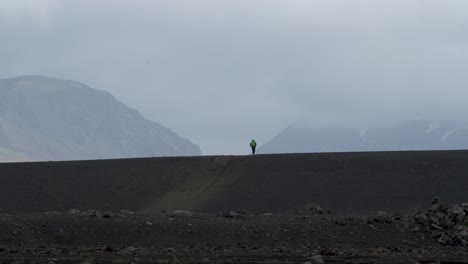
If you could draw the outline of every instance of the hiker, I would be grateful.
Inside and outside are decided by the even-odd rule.
[[[250,141],[250,146],[252,150],[252,155],[255,155],[255,151],[257,144],[255,140],[253,138],[251,142]]]

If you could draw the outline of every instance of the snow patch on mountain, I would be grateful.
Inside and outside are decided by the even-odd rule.
[[[439,122],[435,121],[436,122],[431,122],[428,126],[427,130],[424,133],[428,134],[440,128],[441,126]]]
[[[452,134],[459,130],[459,128],[454,128],[456,129],[453,129],[443,134],[442,139],[442,141],[444,141]]]
[[[366,138],[367,130],[368,130],[366,127],[364,130],[363,128],[360,132],[360,137],[362,142],[367,141],[367,136]]]

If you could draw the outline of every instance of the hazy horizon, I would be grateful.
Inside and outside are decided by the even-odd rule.
[[[201,147],[203,154],[244,154],[249,152],[248,143],[254,137],[261,146],[288,126],[295,123],[337,124],[387,124],[417,119],[449,118],[467,120],[468,75],[464,72],[468,65],[468,2],[460,0],[441,1],[429,0],[410,1],[396,0],[374,1],[370,0],[276,1],[259,0],[143,1],[2,0],[0,4],[0,32],[2,39],[0,46],[0,79],[26,75],[41,75],[82,82],[96,89],[108,91],[119,100],[142,113],[145,117],[168,127]]]

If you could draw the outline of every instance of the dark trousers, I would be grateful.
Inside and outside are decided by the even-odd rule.
[[[252,146],[251,147],[253,156],[254,154],[255,156],[255,151],[256,147]]]

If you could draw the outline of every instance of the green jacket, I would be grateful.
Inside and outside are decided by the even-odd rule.
[[[250,146],[253,148],[255,148],[257,145],[256,141],[254,140],[253,139],[250,143]]]

